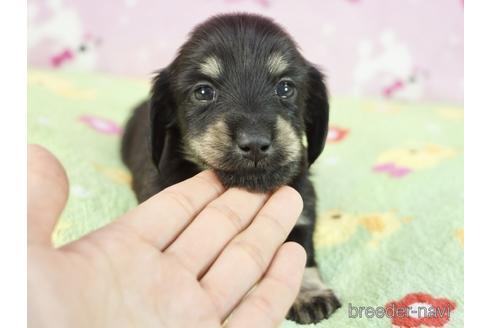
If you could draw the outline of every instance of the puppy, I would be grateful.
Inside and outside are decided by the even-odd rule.
[[[150,99],[136,108],[126,127],[122,143],[122,159],[133,174],[133,187],[139,201],[143,201],[167,187],[186,179],[207,168],[213,169],[225,187],[239,187],[258,192],[269,192],[283,185],[290,185],[303,196],[304,210],[288,239],[300,243],[307,251],[308,259],[300,293],[287,317],[299,323],[314,323],[329,317],[341,305],[334,294],[321,280],[315,261],[312,237],[316,215],[315,192],[309,177],[309,168],[323,150],[328,128],[329,107],[327,93],[322,74],[300,54],[294,42],[284,30],[267,18],[248,14],[233,14],[213,17],[195,28],[173,62],[154,77]]]

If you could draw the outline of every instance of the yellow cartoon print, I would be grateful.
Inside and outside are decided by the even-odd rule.
[[[459,243],[463,248],[464,244],[464,229],[462,228],[455,230],[455,235],[454,235],[457,240],[458,240]]]
[[[398,113],[402,110],[401,106],[393,102],[383,101],[367,101],[367,103],[362,108],[367,111],[372,112],[386,114],[394,114]]]
[[[318,220],[314,236],[315,245],[320,247],[327,246],[333,246],[345,243],[361,229],[369,234],[368,244],[373,247],[377,247],[382,240],[391,235],[399,229],[401,225],[410,221],[410,218],[403,217],[399,217],[396,212],[392,211],[379,213],[355,214],[339,211],[341,210],[330,210],[321,215]]]
[[[91,100],[95,98],[96,94],[95,90],[89,89],[82,89],[73,85],[73,84],[70,80],[66,79],[56,76],[40,72],[34,72],[29,74],[28,79],[28,85],[34,85],[41,86],[47,89],[53,93],[59,96],[70,99],[77,100]]]
[[[463,121],[464,117],[464,113],[463,109],[453,108],[440,108],[436,110],[436,111],[439,116],[445,119],[453,121]]]
[[[131,185],[132,178],[128,171],[120,168],[108,167],[94,162],[94,166],[96,169],[98,171],[113,181],[124,185]]]
[[[394,178],[400,178],[405,176],[414,171],[434,167],[442,161],[455,155],[456,151],[450,148],[433,144],[427,144],[427,145],[416,147],[401,147],[387,150],[378,157],[374,166],[373,170],[378,173],[385,173]]]

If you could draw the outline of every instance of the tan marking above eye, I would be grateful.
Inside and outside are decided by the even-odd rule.
[[[269,57],[267,63],[267,67],[270,73],[275,74],[277,75],[282,73],[286,70],[288,65],[287,61],[281,54],[277,53],[275,53]]]
[[[220,75],[222,71],[222,67],[220,61],[214,56],[209,56],[200,66],[200,72],[204,74],[213,78],[218,78]]]

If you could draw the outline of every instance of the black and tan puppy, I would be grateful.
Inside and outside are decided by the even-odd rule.
[[[315,218],[315,193],[309,178],[309,168],[323,150],[327,133],[329,108],[327,93],[322,74],[300,54],[290,36],[271,20],[256,15],[236,14],[215,17],[196,27],[190,38],[181,48],[175,60],[155,77],[150,99],[137,108],[127,125],[123,139],[122,158],[133,174],[133,187],[140,202],[169,186],[188,178],[207,168],[213,169],[226,187],[241,187],[252,191],[267,192],[287,184],[298,190],[304,200],[304,210],[289,238],[303,245],[309,256],[300,294],[287,317],[301,323],[317,322],[327,317],[341,305],[337,299],[321,280],[316,266],[312,237]]]

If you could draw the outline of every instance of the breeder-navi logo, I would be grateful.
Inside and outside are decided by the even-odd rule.
[[[399,301],[394,301],[389,303],[384,306],[357,306],[348,302],[348,317],[351,319],[361,319],[365,318],[369,319],[378,318],[376,319],[390,318],[393,324],[397,326],[412,327],[418,327],[422,325],[437,327],[441,327],[449,321],[451,313],[456,307],[455,303],[447,299],[437,299],[427,294],[419,293],[409,294]]]
[[[421,318],[427,318],[431,317],[438,318],[448,317],[453,308],[434,308],[433,306],[423,303],[415,303],[408,307],[398,307],[394,304],[388,308],[381,306],[376,307],[368,306],[358,306],[356,307],[349,303],[348,312],[349,318],[381,318],[385,317],[391,318],[395,317],[402,318],[406,317]]]

